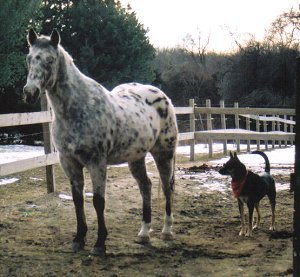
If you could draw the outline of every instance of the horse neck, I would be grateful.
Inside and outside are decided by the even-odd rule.
[[[50,103],[56,117],[62,118],[66,116],[67,112],[71,106],[77,103],[77,108],[83,107],[84,104],[89,96],[89,95],[84,88],[89,83],[94,83],[96,82],[83,75],[75,65],[72,59],[65,50],[61,48],[59,55],[59,66],[56,83],[51,89],[47,90],[47,97]]]

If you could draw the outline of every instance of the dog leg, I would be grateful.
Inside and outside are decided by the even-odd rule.
[[[261,216],[259,207],[259,203],[256,203],[255,205],[255,209],[257,213],[257,219],[255,225],[253,226],[253,230],[259,227],[260,223]]]
[[[269,230],[274,231],[275,231],[275,203],[273,204],[271,204],[272,217],[271,221],[271,225],[269,229]]]
[[[276,198],[275,200],[276,196],[276,192],[271,195],[268,195],[269,201],[270,201],[271,209],[272,214],[271,225],[269,229],[269,230],[274,231],[275,231],[275,212]]]
[[[245,231],[245,226],[244,211],[244,206],[243,202],[239,199],[238,200],[238,205],[240,214],[241,228],[240,233],[239,231],[239,236],[245,235],[246,229]]]
[[[248,206],[249,216],[249,222],[248,229],[245,236],[247,237],[251,237],[252,236],[253,224],[253,216],[254,208],[254,204],[250,203],[248,203],[247,206]]]

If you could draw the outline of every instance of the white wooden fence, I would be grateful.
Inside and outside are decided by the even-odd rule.
[[[224,101],[220,101],[220,107],[211,107],[211,100],[206,100],[206,107],[196,107],[193,100],[189,100],[189,107],[176,108],[176,115],[188,114],[190,128],[189,132],[179,133],[179,141],[189,141],[190,147],[190,158],[193,162],[195,158],[195,149],[194,147],[196,142],[203,142],[208,144],[209,157],[213,156],[213,141],[219,141],[223,142],[223,146],[224,154],[227,154],[227,140],[235,141],[237,146],[237,152],[240,152],[240,143],[242,140],[247,142],[247,151],[250,152],[250,145],[252,141],[256,141],[257,149],[260,149],[260,145],[262,140],[267,150],[270,142],[274,149],[276,141],[280,148],[282,145],[293,144],[295,138],[294,127],[296,122],[292,119],[295,115],[295,109],[291,109],[285,108],[281,109],[275,108],[239,108],[238,103],[234,103],[234,107],[225,107]],[[206,123],[206,130],[196,130],[195,125],[195,118],[199,115]],[[234,116],[234,128],[226,129],[226,122],[229,116]],[[213,121],[215,121],[219,116],[220,124],[219,129],[213,129]],[[244,118],[246,127],[245,129],[240,129],[240,121]],[[254,131],[251,127],[251,120],[255,125]]]
[[[195,160],[195,142],[207,142],[209,146],[209,156],[213,155],[213,141],[223,141],[224,149],[224,153],[227,154],[227,141],[232,140],[236,141],[237,147],[237,151],[240,151],[240,141],[243,140],[247,141],[248,149],[250,152],[250,145],[251,141],[255,140],[259,150],[261,141],[265,141],[265,147],[268,148],[268,142],[271,141],[273,148],[276,141],[281,145],[282,141],[286,146],[288,142],[292,144],[296,136],[293,132],[293,127],[295,123],[292,118],[295,114],[295,109],[253,108],[239,108],[237,103],[232,107],[225,107],[223,101],[220,102],[220,107],[211,107],[209,99],[204,107],[196,107],[193,98],[189,102],[189,107],[175,107],[177,116],[185,115],[189,115],[189,132],[179,133],[179,141],[187,141],[190,146],[190,159]],[[0,176],[10,175],[11,174],[28,170],[39,167],[46,167],[47,190],[49,193],[55,191],[55,181],[53,165],[58,163],[58,156],[54,149],[50,139],[50,127],[52,120],[52,115],[50,110],[48,109],[46,99],[42,98],[41,102],[42,112],[7,114],[0,115],[0,127],[39,124],[43,124],[44,143],[45,155],[21,160],[0,165]],[[206,125],[206,130],[196,130],[196,122],[197,115],[201,115],[205,117]],[[234,116],[235,124],[235,129],[226,129],[226,120],[228,116]],[[213,130],[213,121],[216,119],[211,116],[219,116],[221,123],[221,129]],[[246,123],[246,129],[240,129],[240,119],[245,117]],[[256,131],[250,130],[251,120],[255,122],[256,126]],[[272,131],[267,131],[267,125],[270,121],[272,126]],[[264,131],[260,132],[261,123]]]

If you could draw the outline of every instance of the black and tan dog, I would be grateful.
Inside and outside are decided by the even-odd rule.
[[[245,165],[239,160],[236,153],[230,153],[230,158],[219,171],[220,174],[225,175],[230,175],[232,178],[231,185],[234,197],[238,199],[238,205],[240,213],[241,225],[241,230],[239,234],[240,235],[252,236],[252,230],[259,226],[261,216],[259,208],[259,201],[266,195],[268,196],[271,206],[272,218],[270,230],[275,230],[275,215],[276,193],[275,183],[274,180],[270,174],[270,163],[266,154],[260,151],[255,151],[251,154],[259,154],[265,159],[265,173],[259,175],[247,170]],[[247,232],[246,230],[244,216],[244,203],[247,205],[249,213],[249,226]],[[253,217],[254,207],[257,212],[257,222],[253,227]]]

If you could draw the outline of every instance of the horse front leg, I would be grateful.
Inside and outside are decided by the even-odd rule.
[[[88,167],[91,177],[93,185],[93,204],[96,211],[98,223],[98,233],[97,240],[91,253],[97,256],[105,256],[106,252],[106,248],[105,243],[108,233],[106,228],[104,215],[105,205],[106,176],[107,169],[106,166],[106,162],[104,162],[99,164],[90,166]]]
[[[76,235],[72,243],[72,248],[73,252],[77,252],[84,249],[85,243],[85,239],[88,228],[87,227],[85,214],[84,207],[84,197],[83,192],[84,186],[83,167],[79,163],[72,159],[67,159],[69,158],[60,155],[60,161],[63,168],[66,174],[70,181],[74,205],[75,205],[75,209],[77,222],[77,230]]]
[[[151,221],[151,191],[152,185],[150,180],[147,175],[146,170],[145,162],[144,158],[134,162],[129,163],[129,168],[133,176],[137,182],[139,186],[140,191],[142,198],[143,211],[142,224],[141,228],[138,234],[138,236],[139,242],[143,243],[147,243],[150,241]]]

